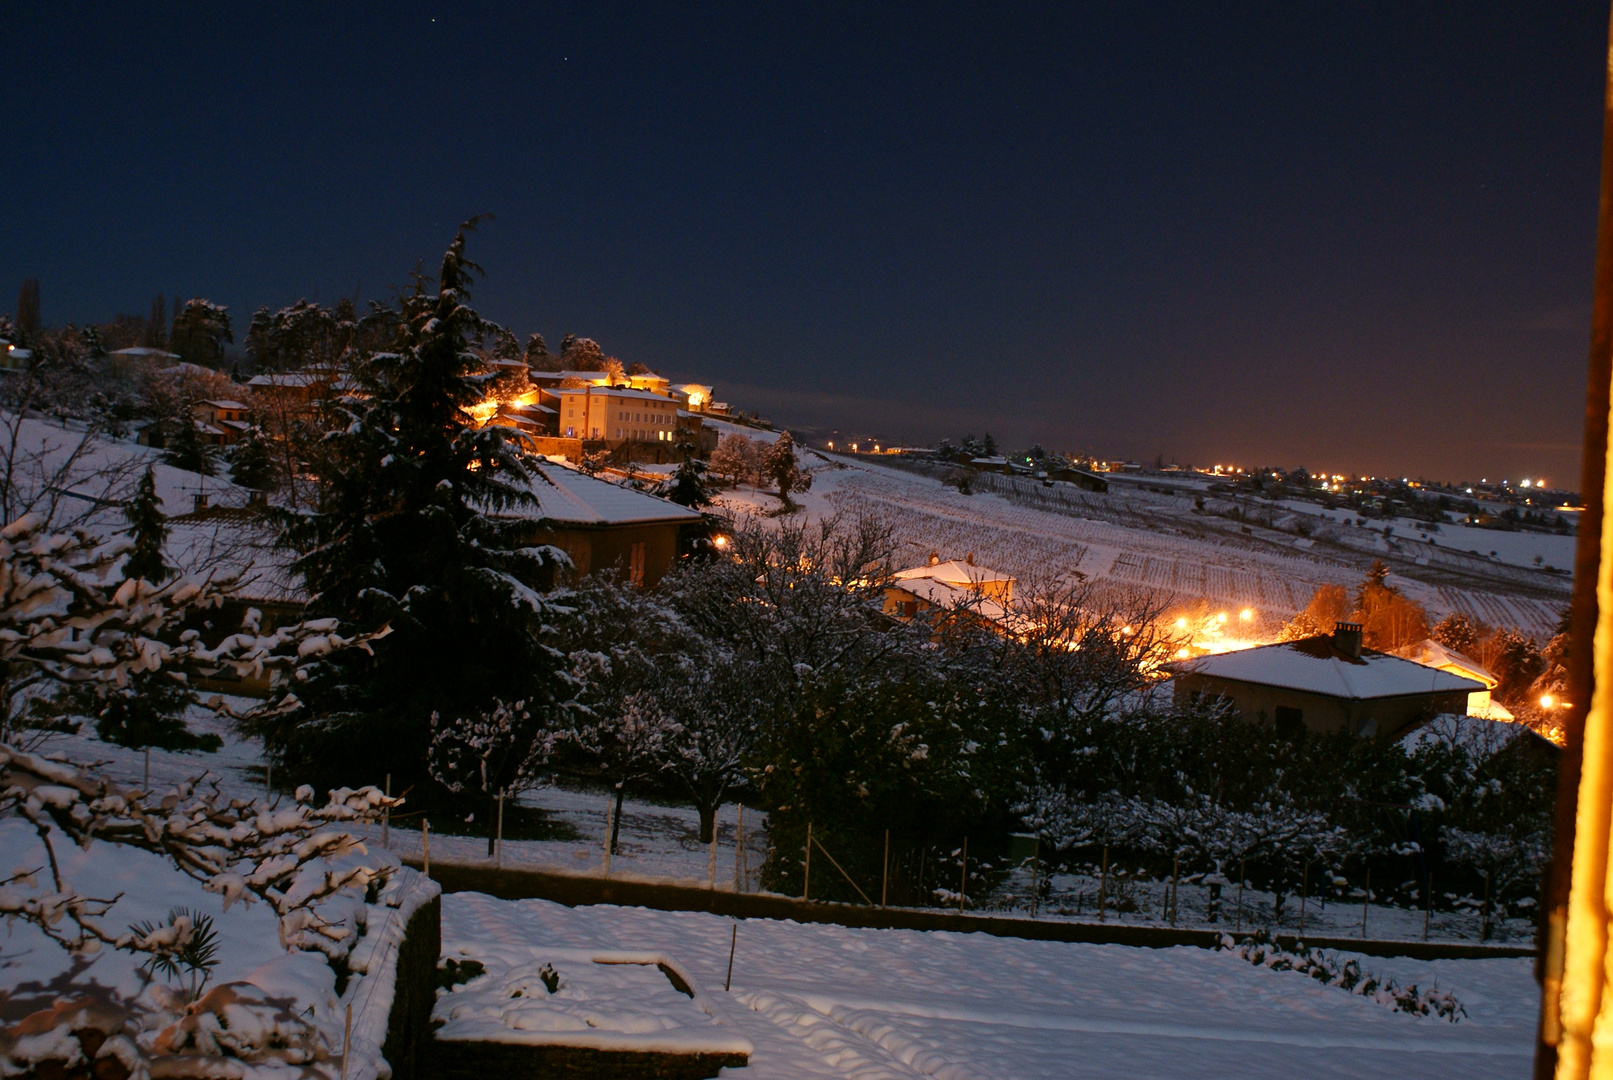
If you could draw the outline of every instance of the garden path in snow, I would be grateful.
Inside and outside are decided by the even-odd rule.
[[[1161,950],[999,938],[978,934],[857,929],[769,920],[739,921],[732,991],[722,994],[733,920],[707,914],[602,906],[571,908],[540,900],[502,901],[480,894],[462,893],[443,897],[445,955],[454,941],[543,943],[572,948],[655,950],[674,955],[756,1047],[749,1067],[721,1074],[751,1080],[818,1077],[893,1078],[1183,1078],[1396,1077],[1400,1080],[1523,1077],[1529,1073],[1537,995],[1529,960],[1435,961],[1365,958],[1362,964],[1382,977],[1454,990],[1468,1014],[1459,1024],[1404,1014],[1294,974],[1258,968],[1231,954],[1183,947]]]

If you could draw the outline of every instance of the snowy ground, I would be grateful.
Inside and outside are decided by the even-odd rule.
[[[982,935],[846,928],[768,920],[738,921],[731,993],[721,993],[735,921],[712,915],[602,906],[571,909],[542,901],[502,902],[477,893],[444,897],[444,955],[453,955],[457,943],[522,942],[569,948],[658,950],[675,956],[756,1048],[748,1067],[721,1074],[753,1080],[849,1077],[860,1078],[1126,1078],[1451,1077],[1523,1077],[1529,1072],[1537,994],[1527,960],[1445,961],[1363,958],[1363,965],[1383,977],[1455,991],[1468,1015],[1459,1023],[1410,1016],[1294,974],[1258,968],[1226,952],[1023,941]]]

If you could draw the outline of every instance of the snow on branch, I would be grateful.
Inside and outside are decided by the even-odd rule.
[[[340,859],[367,849],[337,824],[371,820],[403,800],[387,797],[373,787],[333,790],[324,806],[313,806],[313,791],[304,785],[291,805],[224,797],[213,783],[189,780],[163,795],[125,786],[69,762],[49,759],[0,743],[0,817],[15,814],[28,821],[38,834],[48,885],[38,889],[34,874],[17,874],[0,883],[0,914],[22,918],[74,952],[95,952],[102,944],[133,952],[167,955],[185,947],[194,928],[182,919],[146,933],[109,931],[100,921],[119,897],[96,898],[81,893],[64,879],[54,846],[59,838],[86,848],[97,840],[160,854],[226,903],[265,901],[279,918],[281,944],[288,949],[320,952],[335,960],[348,954],[357,938],[354,926],[326,921],[314,907],[343,890],[380,888],[393,870],[389,860],[370,865]]]

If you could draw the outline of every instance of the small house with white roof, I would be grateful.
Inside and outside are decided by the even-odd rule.
[[[1487,689],[1483,682],[1386,653],[1362,648],[1360,624],[1338,623],[1333,633],[1178,662],[1170,666],[1176,703],[1218,699],[1226,701],[1245,719],[1274,724],[1281,734],[1349,732],[1362,737],[1400,737],[1439,714],[1466,714],[1469,695]]]
[[[961,563],[955,560],[942,561],[938,553],[931,552],[928,564],[897,572],[886,589],[883,610],[887,615],[906,620],[916,617],[920,612],[938,608],[949,612],[966,609],[995,624],[1007,619],[1015,578],[975,564],[973,552]]]
[[[503,512],[534,520],[533,542],[550,544],[564,551],[572,561],[574,576],[614,571],[633,584],[647,587],[656,584],[678,558],[686,535],[698,531],[704,520],[702,513],[667,500],[592,477],[552,461],[534,467],[530,486],[538,505],[511,509]]]

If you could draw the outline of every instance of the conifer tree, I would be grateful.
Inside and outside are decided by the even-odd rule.
[[[528,485],[529,470],[513,428],[476,426],[468,410],[481,401],[492,376],[473,350],[499,330],[472,310],[467,291],[476,267],[465,259],[465,235],[473,222],[461,227],[445,256],[436,282],[423,276],[397,301],[395,341],[358,359],[352,373],[355,391],[332,401],[327,448],[330,464],[318,509],[300,516],[291,533],[305,552],[296,566],[311,593],[310,614],[336,617],[363,630],[391,627],[370,656],[354,650],[315,666],[299,696],[310,712],[290,715],[264,732],[270,750],[296,772],[314,779],[359,762],[378,777],[390,771],[397,782],[424,781],[434,713],[439,727],[474,722],[502,702],[523,701],[528,712],[539,717],[567,696],[557,674],[558,655],[544,639],[552,608],[536,587],[563,555],[532,543],[531,525],[512,511],[536,502]]]
[[[166,463],[178,468],[208,476],[214,475],[215,469],[213,448],[203,441],[197,424],[187,406],[175,420],[173,437],[168,442],[165,455]]]
[[[183,718],[184,710],[195,701],[194,691],[171,673],[160,670],[132,672],[126,685],[106,694],[85,693],[81,708],[97,717],[97,734],[104,741],[132,749],[150,749],[217,751],[223,742],[218,735],[208,733],[190,733]],[[169,530],[155,488],[154,470],[149,465],[125,511],[133,546],[123,567],[125,580],[140,579],[158,585],[173,573],[163,560],[163,546]]]
[[[125,563],[124,574],[125,579],[142,579],[158,585],[170,575],[170,568],[163,562],[163,547],[169,530],[155,488],[154,471],[149,465],[124,512],[129,525],[133,546]]]
[[[230,456],[231,478],[235,484],[257,491],[267,491],[276,487],[277,477],[274,458],[259,426],[253,425],[232,449]]]

